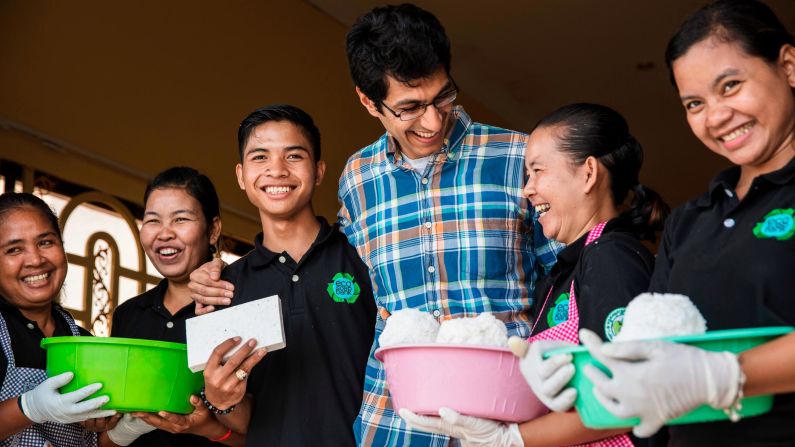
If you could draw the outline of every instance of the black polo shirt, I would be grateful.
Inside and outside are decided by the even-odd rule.
[[[0,314],[5,321],[11,340],[11,345],[16,367],[34,368],[42,370],[46,369],[46,351],[39,345],[45,337],[35,321],[27,319],[18,309],[7,302],[4,297],[0,297]],[[56,309],[58,305],[54,303],[52,311],[55,325],[53,336],[73,336],[68,323]],[[8,359],[5,352],[0,348],[0,385],[4,381],[6,376]],[[78,328],[81,335],[92,336],[89,332],[82,328]]]
[[[667,222],[650,287],[650,291],[678,293],[689,296],[704,316],[709,330],[770,326],[795,325],[795,218],[795,157],[783,169],[755,178],[743,201],[738,200],[734,191],[741,169],[735,167],[721,173],[711,183],[707,193],[675,210]],[[761,445],[772,446],[795,445],[795,394],[776,395],[773,411],[767,415],[742,420],[738,423],[725,422],[676,426],[669,427],[672,446],[718,445]]]
[[[286,252],[274,253],[263,247],[262,233],[256,237],[253,250],[224,270],[222,278],[235,284],[233,306],[275,294],[281,297],[287,347],[267,354],[258,366],[254,368],[248,382],[254,401],[247,436],[247,446],[338,446],[355,445],[352,426],[361,404],[365,368],[373,338],[376,311],[367,268],[337,226],[332,226],[320,217],[321,228],[317,238],[300,261],[293,260]]]
[[[538,320],[533,335],[567,320],[570,287],[573,280],[581,328],[587,328],[597,333],[604,339],[611,339],[619,332],[623,319],[624,309],[630,300],[647,290],[654,263],[654,257],[644,245],[616,218],[607,223],[601,236],[586,247],[587,234],[559,252],[556,263],[552,268],[549,275],[540,281],[536,288],[534,314]],[[552,290],[547,301],[546,296]]]
[[[181,343],[186,343],[185,326],[185,320],[194,316],[195,303],[190,303],[172,315],[164,305],[164,299],[168,286],[168,279],[162,279],[157,286],[142,294],[126,301],[117,307],[113,314],[111,336],[117,337],[136,338]],[[156,430],[140,437],[131,444],[132,447],[206,447],[218,445],[203,437],[186,434],[174,434],[160,430]]]

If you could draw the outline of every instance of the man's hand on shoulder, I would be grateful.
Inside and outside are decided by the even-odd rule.
[[[196,305],[195,311],[197,315],[201,315],[214,311],[216,305],[229,305],[234,295],[234,285],[229,282],[220,279],[221,272],[227,265],[220,259],[214,259],[199,267],[190,274],[190,280],[188,287],[191,292],[191,298],[195,301]]]

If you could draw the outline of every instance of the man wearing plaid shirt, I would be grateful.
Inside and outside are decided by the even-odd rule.
[[[433,15],[413,5],[379,7],[359,18],[347,35],[347,50],[350,70],[361,102],[370,114],[380,120],[387,132],[378,140],[352,155],[340,179],[339,198],[341,206],[338,217],[343,230],[370,270],[375,298],[381,313],[377,319],[375,337],[366,371],[363,404],[354,427],[358,444],[370,446],[445,446],[450,440],[443,436],[409,430],[391,403],[382,363],[373,357],[388,314],[404,308],[416,308],[430,313],[439,320],[491,312],[506,323],[510,335],[530,336],[528,315],[536,274],[554,263],[558,245],[545,239],[521,190],[525,179],[523,157],[528,135],[473,122],[461,107],[453,106],[458,90],[450,74],[450,43],[441,24]]]

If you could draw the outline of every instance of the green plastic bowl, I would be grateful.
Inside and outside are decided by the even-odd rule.
[[[604,408],[593,395],[593,384],[582,372],[585,365],[592,364],[610,376],[609,370],[602,364],[594,360],[585,347],[577,346],[548,352],[547,356],[568,353],[572,354],[575,367],[575,374],[569,384],[578,390],[575,406],[585,426],[597,429],[627,427],[638,425],[640,421],[636,418],[619,419]],[[726,351],[738,353],[749,349],[792,331],[793,327],[767,327],[760,328],[724,330],[708,332],[704,334],[664,338],[662,340],[686,344],[710,351]],[[670,421],[666,425],[683,424],[727,420],[728,416],[721,410],[704,405]],[[767,412],[772,408],[773,395],[762,395],[742,399],[742,408],[738,413],[743,417],[756,416]]]
[[[183,414],[191,413],[194,409],[189,400],[191,394],[198,394],[203,386],[203,373],[192,373],[187,366],[187,353],[185,344],[131,338],[74,336],[45,338],[40,344],[47,352],[46,374],[50,377],[66,372],[74,372],[74,379],[60,390],[69,392],[98,381],[104,385],[95,395],[108,395],[110,399],[102,408],[124,412],[140,411],[151,412],[164,411]]]

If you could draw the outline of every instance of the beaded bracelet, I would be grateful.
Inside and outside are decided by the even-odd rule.
[[[210,403],[206,397],[205,391],[205,387],[202,387],[200,394],[200,397],[204,405],[212,412],[217,415],[226,415],[230,413],[235,409],[236,405],[232,405],[232,406],[226,409],[222,410]]]

